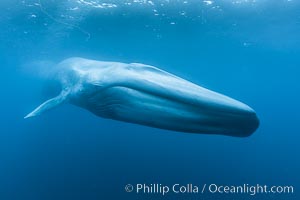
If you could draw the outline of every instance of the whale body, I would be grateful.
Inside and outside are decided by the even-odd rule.
[[[215,134],[243,137],[251,135],[259,126],[259,120],[254,110],[245,104],[226,96],[202,87],[155,67],[148,65],[137,63],[106,62],[74,57],[62,61],[56,67],[56,76],[61,81],[62,90],[58,96],[48,100],[24,117],[27,118],[36,116],[63,103],[70,103],[88,110],[100,117],[107,118],[164,129],[182,132],[196,133]]]

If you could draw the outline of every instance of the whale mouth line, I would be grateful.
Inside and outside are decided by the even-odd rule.
[[[235,107],[230,107],[224,103],[220,102],[211,103],[209,100],[204,97],[203,99],[197,99],[197,101],[196,102],[194,98],[193,100],[195,101],[188,101],[192,99],[184,98],[180,97],[182,96],[177,95],[173,95],[173,92],[167,91],[164,92],[166,93],[161,92],[157,92],[157,90],[152,91],[148,89],[149,88],[144,89],[141,87],[134,87],[120,84],[118,85],[113,85],[103,88],[102,89],[102,90],[118,88],[123,88],[127,90],[135,91],[142,94],[151,96],[157,99],[168,101],[184,105],[194,109],[194,111],[199,111],[203,112],[216,113],[226,116],[233,116],[246,117],[250,115],[256,116],[255,112],[252,110],[233,109]]]

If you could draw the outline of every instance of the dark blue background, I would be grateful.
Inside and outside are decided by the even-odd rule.
[[[73,1],[30,1],[0,1],[0,56],[1,66],[0,83],[1,87],[0,110],[0,200],[22,199],[39,200],[56,199],[299,199],[300,163],[299,159],[300,87],[299,80],[300,68],[300,5],[294,1],[220,1],[210,4],[200,1],[170,1],[154,1],[154,6],[149,3],[134,3],[127,5],[120,1],[115,1],[116,8],[97,8]],[[99,118],[85,110],[69,105],[64,105],[36,118],[24,120],[24,116],[43,101],[54,96],[54,92],[46,89],[46,82],[34,74],[36,65],[30,63],[42,60],[57,62],[70,56],[79,56],[94,59],[127,62],[138,62],[156,66],[201,85],[247,103],[256,110],[261,122],[259,129],[249,138],[239,138],[211,135],[177,133]],[[294,185],[294,194],[222,195],[211,194],[197,195],[139,195],[124,192],[124,186],[129,183],[159,183],[169,185],[176,183],[184,184],[191,183],[198,185],[214,183],[226,185],[252,184],[285,185]],[[38,71],[48,71],[50,66],[38,66]],[[69,9],[79,7],[74,11]]]

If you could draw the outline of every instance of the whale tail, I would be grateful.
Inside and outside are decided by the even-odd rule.
[[[32,117],[37,116],[47,111],[60,105],[66,101],[67,97],[69,92],[65,90],[63,90],[59,95],[46,101],[40,105],[35,109],[24,117],[24,119]]]

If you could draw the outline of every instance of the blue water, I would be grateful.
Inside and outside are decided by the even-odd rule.
[[[1,112],[0,133],[0,200],[9,200],[86,199],[90,200],[107,199],[282,199],[299,199],[300,175],[299,145],[300,101],[300,4],[295,0],[262,1],[244,0],[204,1],[200,0],[172,1],[147,1],[53,0],[49,1],[43,0],[2,0],[0,4],[0,29],[1,93],[0,108]],[[24,120],[24,116],[43,101],[55,95],[56,89],[47,87],[47,83],[37,73],[49,71],[50,65],[40,66],[33,64],[41,61],[58,62],[73,55],[98,60],[143,63],[153,65],[215,91],[222,93],[246,103],[256,110],[261,123],[259,128],[251,137],[241,138],[213,135],[180,133],[141,126],[97,117],[85,110],[71,105],[64,105],[35,118]],[[191,183],[195,185],[211,184],[230,185],[290,185],[294,187],[294,194],[212,194],[207,192],[203,194],[145,194],[127,193],[124,189],[125,185],[138,183],[171,185],[177,183],[184,185]]]

